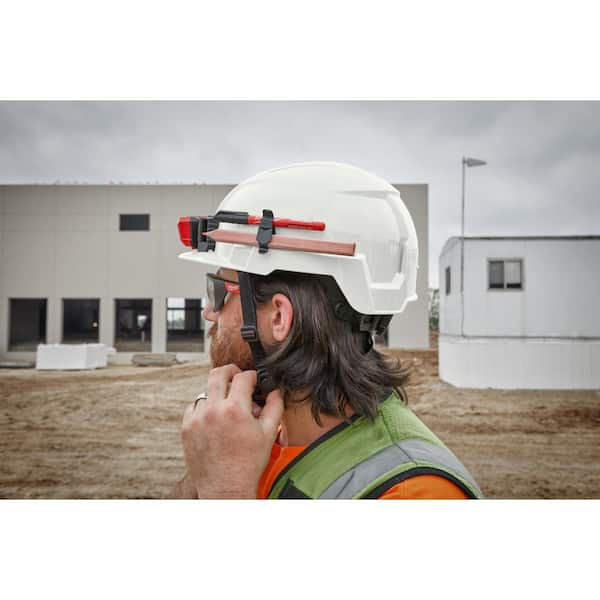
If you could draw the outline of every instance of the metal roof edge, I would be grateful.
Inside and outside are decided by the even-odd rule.
[[[441,258],[444,254],[450,250],[454,245],[460,241],[460,236],[453,236],[449,238],[448,238],[442,247],[439,257]]]

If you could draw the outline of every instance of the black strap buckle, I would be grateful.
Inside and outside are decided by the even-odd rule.
[[[249,342],[258,341],[258,335],[257,328],[252,325],[245,325],[240,328],[241,336],[245,341]]]
[[[257,380],[261,388],[261,391],[266,395],[272,391],[275,387],[271,378],[271,377],[266,369],[261,363],[256,366],[257,376]]]
[[[266,253],[268,250],[268,246],[272,239],[272,235],[276,232],[273,223],[274,216],[272,211],[268,209],[263,209],[263,213],[257,234],[256,239],[258,243],[259,253]]]

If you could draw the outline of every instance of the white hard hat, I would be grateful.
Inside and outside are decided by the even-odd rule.
[[[266,251],[255,245],[217,241],[209,251],[192,250],[179,255],[182,259],[259,275],[267,275],[276,270],[331,276],[335,280],[350,306],[359,313],[366,315],[390,315],[402,312],[409,301],[416,300],[416,279],[418,264],[418,243],[413,221],[397,190],[383,179],[352,166],[329,162],[310,162],[290,165],[257,174],[235,187],[220,204],[218,211],[232,211],[261,216],[265,209],[271,210],[276,218],[325,223],[324,230],[276,228],[275,235],[297,238],[307,243],[313,241],[355,244],[353,255],[342,255],[320,252],[271,248]],[[220,221],[217,230],[257,235],[256,226]]]

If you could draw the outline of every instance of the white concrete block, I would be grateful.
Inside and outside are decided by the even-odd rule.
[[[36,361],[36,369],[41,370],[78,370],[102,368],[107,366],[107,359],[108,349],[106,345],[102,344],[75,344],[71,345],[61,344],[41,344],[37,346]]]

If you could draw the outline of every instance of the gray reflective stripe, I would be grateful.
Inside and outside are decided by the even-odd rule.
[[[415,461],[430,463],[448,469],[466,481],[475,490],[482,495],[473,478],[461,462],[447,449],[419,439],[411,439],[402,441],[383,450],[372,456],[341,476],[328,487],[320,497],[324,499],[345,498],[351,499],[381,476],[398,466]]]

